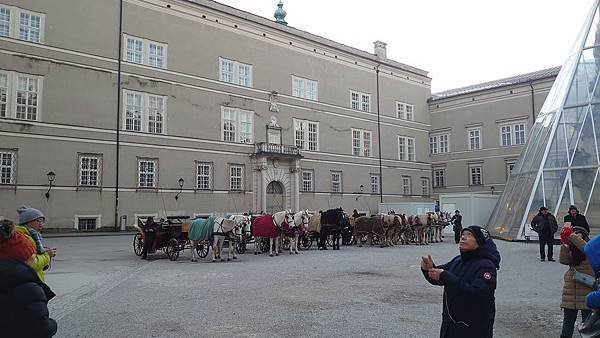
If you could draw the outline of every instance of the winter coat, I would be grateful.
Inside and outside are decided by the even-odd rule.
[[[571,216],[571,214],[567,214],[564,218],[564,222],[570,222],[572,227],[578,226],[581,227],[585,228],[589,233],[590,230],[589,225],[585,216],[578,213],[575,217]]]
[[[552,238],[554,234],[558,229],[558,225],[556,219],[552,214],[548,213],[545,215],[540,212],[532,219],[531,224],[533,230],[538,233],[540,237]]]
[[[578,271],[593,276],[595,275],[588,259],[584,260],[578,265],[572,265],[571,254],[567,245],[561,245],[559,261],[562,264],[571,266],[564,275],[564,282],[563,286],[561,308],[572,309],[588,309],[585,303],[585,296],[593,290],[584,284],[577,282],[573,279],[574,271]],[[569,236],[570,243],[576,246],[579,250],[583,252],[586,243],[585,240],[575,233],[574,233]]]
[[[44,282],[45,278],[44,269],[48,267],[50,263],[51,258],[47,252],[40,254],[36,254],[32,267],[41,281]],[[15,230],[24,234],[27,235],[30,240],[36,245],[36,242],[32,235],[29,231],[27,227],[23,226],[15,226]]]
[[[444,286],[443,313],[443,319],[440,334],[441,338],[484,338],[493,336],[493,327],[495,315],[495,307],[496,271],[499,267],[500,255],[492,239],[488,239],[484,244],[474,251],[463,252],[448,263],[436,267],[444,270],[440,276],[440,281],[435,281],[429,278],[426,271],[422,271],[425,277],[431,284]]]
[[[595,273],[596,278],[600,277],[600,236],[596,236],[586,243],[584,250],[586,257]],[[595,290],[589,293],[586,297],[586,306],[593,309],[600,309],[600,285],[597,285]]]
[[[460,215],[455,215],[451,218],[451,222],[453,225],[453,231],[461,231],[462,229],[462,215],[458,214]]]
[[[1,259],[0,265],[0,335],[7,338],[18,337],[50,337],[56,334],[58,323],[49,317],[47,302],[55,296],[48,286],[39,280],[34,270],[26,264],[20,261],[12,259]]]

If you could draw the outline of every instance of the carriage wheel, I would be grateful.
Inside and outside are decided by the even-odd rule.
[[[308,249],[312,247],[313,242],[313,238],[309,235],[305,235],[300,239],[302,246],[306,249]]]
[[[352,233],[344,233],[342,236],[342,245],[352,245],[354,240]]]
[[[196,245],[196,251],[199,257],[204,258],[208,256],[209,250],[209,246],[206,244],[208,243],[200,243]]]
[[[262,238],[260,241],[260,248],[263,253],[269,252],[270,250],[270,239],[268,238]]]
[[[328,235],[326,241],[326,245],[329,247],[333,247],[334,242],[333,239],[333,235]]]
[[[136,233],[134,236],[133,243],[133,250],[135,254],[135,255],[140,256],[142,255],[143,246],[144,244],[142,235],[140,233]]]
[[[169,258],[171,261],[175,261],[178,259],[179,255],[179,243],[177,239],[173,238],[171,238],[167,243],[166,249],[166,253]]]
[[[291,243],[291,239],[286,237],[282,239],[282,249],[285,250],[289,250],[290,248]]]
[[[361,234],[358,238],[357,240],[355,237],[355,241],[360,245],[361,245],[365,244],[368,240],[368,235],[366,234]]]
[[[246,250],[246,243],[245,241],[241,241],[236,243],[236,247],[235,248],[237,253],[240,254],[244,254]]]
[[[379,243],[380,241],[379,235],[375,234],[373,234],[373,244],[376,245],[381,244]]]

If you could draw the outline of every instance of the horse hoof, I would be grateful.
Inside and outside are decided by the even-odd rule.
[[[279,256],[279,254],[277,253],[274,255]]]
[[[295,254],[298,254],[298,251],[296,251]]]
[[[288,253],[291,255],[294,253],[292,252]]]
[[[212,262],[213,263],[215,263],[217,261],[213,259]]]
[[[256,253],[255,251],[254,255],[258,255],[257,251]]]
[[[270,257],[273,257],[273,254],[269,254]]]
[[[234,256],[233,259],[237,259],[238,258]]]
[[[230,258],[227,258],[227,262],[231,261],[230,260]]]
[[[195,259],[193,259],[189,261],[193,262],[197,262],[197,260]]]

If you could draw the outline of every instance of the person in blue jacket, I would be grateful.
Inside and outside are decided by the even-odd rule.
[[[585,255],[593,269],[595,274],[597,287],[591,292],[587,294],[585,301],[587,307],[595,311],[600,310],[600,284],[598,283],[600,280],[600,236],[596,236],[586,243],[584,250]]]
[[[459,337],[464,338],[475,337],[479,338],[492,337],[495,314],[495,293],[497,272],[501,258],[496,246],[487,230],[477,225],[472,225],[462,230],[459,245],[460,254],[446,264],[440,265],[435,265],[430,255],[422,258],[421,269],[424,276],[432,285],[439,285],[444,286],[442,323],[439,337],[446,338]]]

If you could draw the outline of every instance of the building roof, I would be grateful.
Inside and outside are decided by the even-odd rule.
[[[556,77],[561,68],[560,65],[556,67],[550,68],[537,71],[514,76],[497,80],[486,82],[464,87],[453,89],[432,94],[432,96],[428,101],[430,102],[449,98],[457,96],[471,94],[482,91],[531,82],[548,78]]]
[[[280,24],[274,21],[252,13],[248,12],[211,0],[184,0],[184,1],[205,7],[246,20],[277,30],[303,38],[339,51],[355,55],[362,58],[367,59],[373,62],[398,69],[428,78],[428,71],[424,70],[389,59],[380,59],[374,54],[313,34],[290,26]]]

